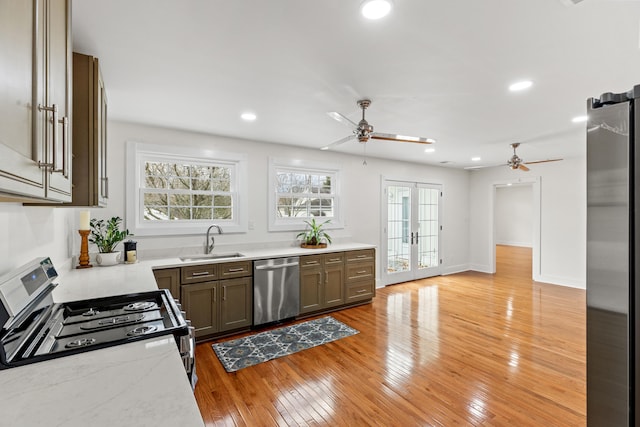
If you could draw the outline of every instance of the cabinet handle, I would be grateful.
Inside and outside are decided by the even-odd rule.
[[[359,255],[357,255],[356,258],[365,258],[369,255],[363,254]]]
[[[325,276],[325,285],[328,285],[328,272],[326,271],[324,272]]]
[[[228,269],[229,274],[230,273],[237,272],[243,272],[244,270],[244,268],[232,268]]]
[[[222,287],[223,293],[222,300],[225,301],[226,301],[226,286],[224,286]]]
[[[364,274],[368,272],[365,270],[361,270],[363,271],[357,271],[356,274]]]
[[[103,179],[102,177],[103,189],[103,193],[105,198],[109,198],[109,188],[108,184],[109,180],[108,177],[104,177]]]
[[[69,120],[66,116],[59,120],[62,125],[62,148],[63,152],[62,165],[62,169],[54,169],[53,168],[52,172],[61,172],[64,177],[67,178],[69,174],[68,173],[68,152],[69,146],[68,142],[69,128]],[[56,164],[56,150],[54,146],[54,158],[53,163],[55,168]]]
[[[364,289],[363,289],[359,290],[357,290],[356,293],[364,293],[368,291]]]
[[[38,111],[47,111],[52,113],[52,121],[53,125],[52,138],[52,163],[38,161],[39,168],[44,169],[50,169],[52,173],[56,166],[56,160],[57,138],[58,111],[58,108],[56,104],[54,104],[50,107],[40,104],[38,104]]]
[[[190,274],[195,277],[199,276],[203,276],[211,274],[207,271],[202,271],[204,272],[194,272]]]

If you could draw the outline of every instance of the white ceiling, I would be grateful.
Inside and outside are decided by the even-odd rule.
[[[368,21],[359,14],[360,0],[82,0],[73,2],[73,50],[99,57],[107,88],[110,118],[262,141],[319,148],[350,134],[348,128],[325,115],[335,110],[358,122],[360,113],[355,101],[364,97],[373,100],[366,117],[376,131],[435,138],[435,153],[425,154],[423,145],[377,141],[368,142],[366,155],[432,164],[448,161],[452,167],[472,166],[471,156],[482,156],[481,165],[504,164],[512,153],[508,143],[523,142],[517,153],[527,161],[584,156],[585,124],[572,124],[571,118],[585,114],[586,98],[608,91],[623,92],[640,83],[640,0],[584,0],[574,5],[571,0],[396,0],[392,14],[379,21]],[[508,84],[526,78],[535,83],[527,92],[510,93]],[[338,147],[336,151],[361,155],[363,147],[353,140]],[[259,118],[250,124],[239,119],[241,112],[254,111]]]

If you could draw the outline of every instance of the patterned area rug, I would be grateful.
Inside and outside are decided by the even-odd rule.
[[[263,332],[242,338],[214,344],[213,349],[227,372],[231,372],[290,354],[359,333],[360,332],[338,321],[332,317],[328,316],[322,318]]]

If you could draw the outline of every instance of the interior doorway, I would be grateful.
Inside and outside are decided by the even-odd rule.
[[[538,280],[540,276],[540,185],[539,177],[526,182],[495,184],[493,195],[493,230],[492,253],[493,272],[500,274],[506,273],[515,274],[515,269],[519,269],[521,273],[534,280]],[[514,257],[512,261],[497,262],[510,257]]]

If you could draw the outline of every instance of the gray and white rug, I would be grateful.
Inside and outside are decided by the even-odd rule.
[[[270,360],[333,341],[359,333],[360,332],[331,317],[331,316],[312,320],[289,326],[258,333],[254,335],[219,343],[213,344],[213,349],[227,372],[232,372]]]

